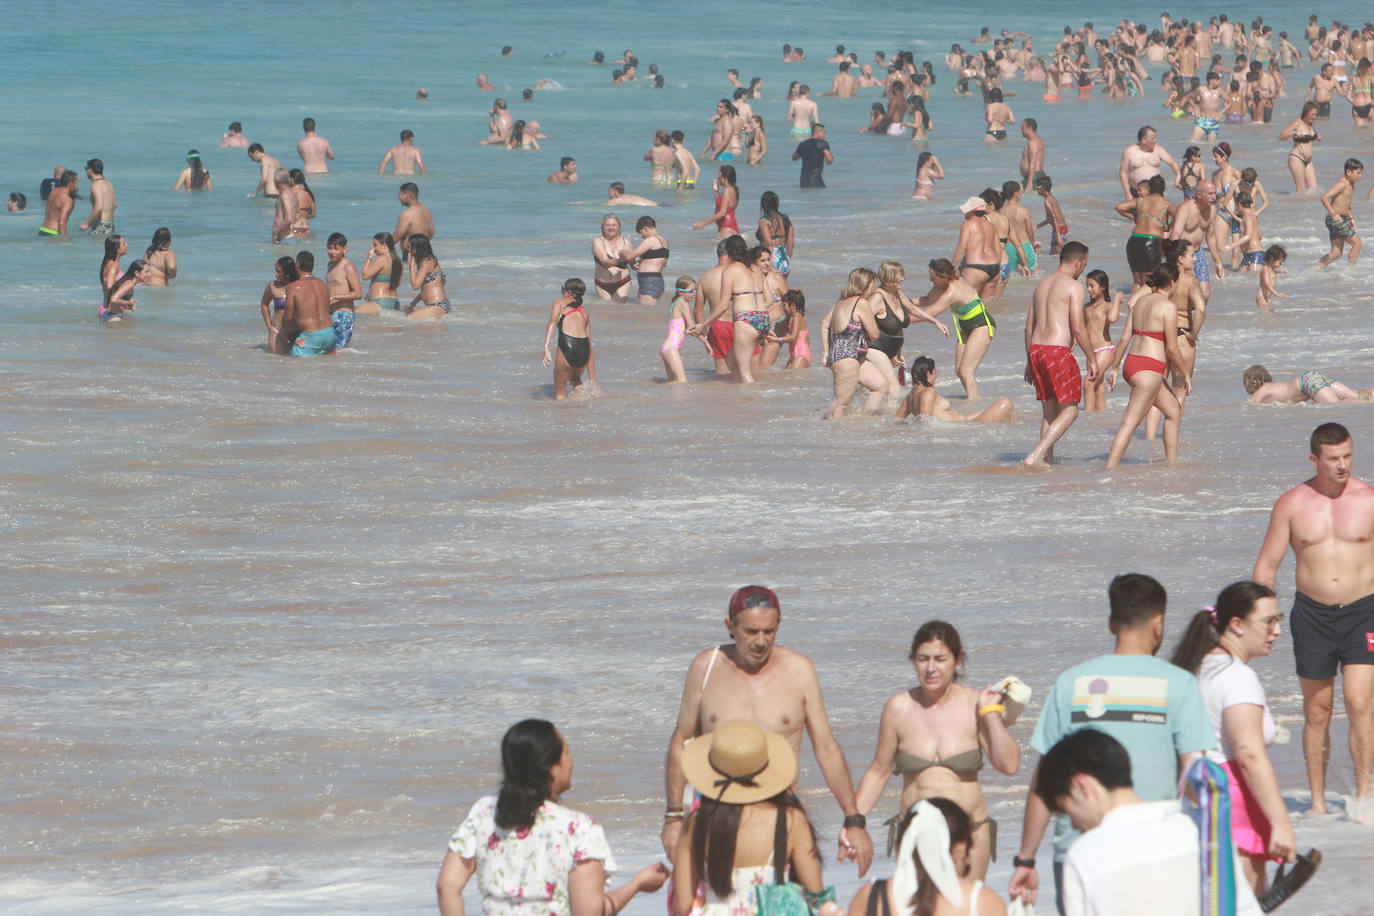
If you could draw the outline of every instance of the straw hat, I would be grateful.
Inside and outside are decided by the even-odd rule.
[[[796,779],[798,768],[797,757],[783,736],[766,731],[748,720],[733,720],[724,723],[713,733],[696,738],[683,751],[682,767],[687,780],[703,797],[732,804],[749,804],[770,798],[789,788]]]

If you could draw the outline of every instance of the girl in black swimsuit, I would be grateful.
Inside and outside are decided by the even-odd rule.
[[[550,317],[546,330],[543,359],[543,366],[554,365],[554,400],[563,400],[566,396],[567,384],[572,383],[574,394],[582,393],[582,370],[586,368],[595,389],[600,389],[595,377],[594,364],[590,340],[590,321],[583,304],[586,288],[582,280],[573,277],[564,283],[559,296],[553,300]],[[550,352],[553,334],[556,328],[558,333],[557,353],[556,358]]]

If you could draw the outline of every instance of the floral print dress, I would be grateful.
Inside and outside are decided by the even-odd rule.
[[[587,861],[599,859],[608,875],[617,869],[602,828],[589,816],[545,800],[529,828],[505,829],[495,826],[496,796],[487,796],[477,802],[452,837],[448,848],[465,859],[476,859],[476,877],[485,916],[571,916],[568,875],[575,866]]]

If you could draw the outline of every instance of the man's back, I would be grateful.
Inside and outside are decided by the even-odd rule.
[[[1061,674],[1050,692],[1032,738],[1032,747],[1043,755],[1062,737],[1086,726],[1102,730],[1120,742],[1129,753],[1135,791],[1148,802],[1176,797],[1179,754],[1214,748],[1216,739],[1194,675],[1155,656],[1108,654],[1080,663]],[[1066,850],[1075,835],[1067,817],[1059,817],[1055,829],[1055,850]]]

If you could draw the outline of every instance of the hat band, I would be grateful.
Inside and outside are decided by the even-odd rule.
[[[754,778],[767,769],[768,763],[762,767],[750,773],[739,776],[726,775],[712,764],[712,769],[722,774],[723,778],[716,780],[713,785],[720,789],[715,800],[718,804],[725,793],[732,784],[747,788],[757,788],[758,784]]]

